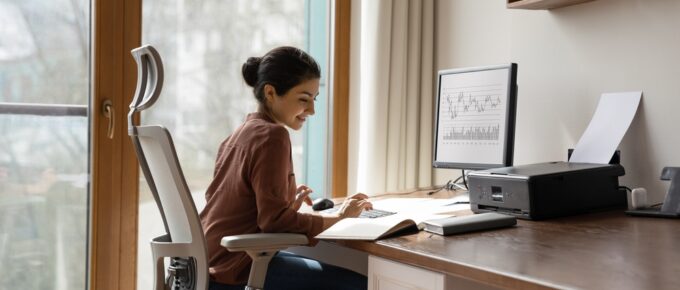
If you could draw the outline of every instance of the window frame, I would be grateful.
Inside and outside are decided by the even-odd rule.
[[[348,159],[349,117],[349,92],[350,60],[351,0],[335,0],[332,16],[333,21],[332,52],[332,103],[331,107],[332,117],[332,136],[330,141],[332,145],[331,176],[331,190],[333,198],[344,197],[348,195]]]
[[[136,256],[138,201],[138,166],[133,147],[127,134],[126,118],[128,105],[132,100],[136,84],[136,65],[130,54],[131,49],[141,46],[141,0],[93,0],[92,4],[91,23],[91,46],[92,54],[90,111],[91,117],[91,165],[90,235],[88,245],[89,249],[88,289],[106,290],[113,289],[136,289]],[[114,109],[115,122],[113,139],[107,138],[108,119],[104,117],[101,108],[105,100],[110,100]]]

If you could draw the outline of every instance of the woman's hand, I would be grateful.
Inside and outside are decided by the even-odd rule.
[[[312,201],[310,197],[309,196],[313,191],[312,189],[307,186],[303,184],[297,187],[296,193],[296,197],[292,205],[292,207],[295,211],[299,210],[303,202],[310,206],[312,205]]]
[[[368,210],[372,209],[372,204],[368,200],[368,196],[362,193],[357,193],[345,199],[338,213],[341,218],[358,217],[364,209]]]

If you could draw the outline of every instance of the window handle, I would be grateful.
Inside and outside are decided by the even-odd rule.
[[[103,103],[102,108],[102,112],[104,116],[108,119],[108,127],[107,136],[109,139],[113,139],[114,135],[115,123],[115,110],[113,106],[112,101],[107,99]]]

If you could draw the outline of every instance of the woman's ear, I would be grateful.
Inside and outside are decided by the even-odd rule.
[[[275,88],[271,85],[269,84],[265,84],[263,89],[264,93],[264,95],[267,101],[273,101],[276,96],[276,92]]]

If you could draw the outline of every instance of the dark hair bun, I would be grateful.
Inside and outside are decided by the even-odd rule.
[[[294,47],[282,46],[271,50],[261,57],[251,57],[243,64],[242,69],[243,78],[247,84],[253,88],[253,92],[257,101],[261,104],[266,105],[266,99],[264,95],[264,86],[269,85],[273,86],[275,92],[279,95],[284,95],[293,87],[305,81],[313,79],[320,79],[320,69],[318,65],[312,57],[302,50]]]
[[[249,86],[253,87],[257,84],[258,76],[258,71],[262,58],[260,57],[249,57],[242,67],[242,73],[245,81]]]

